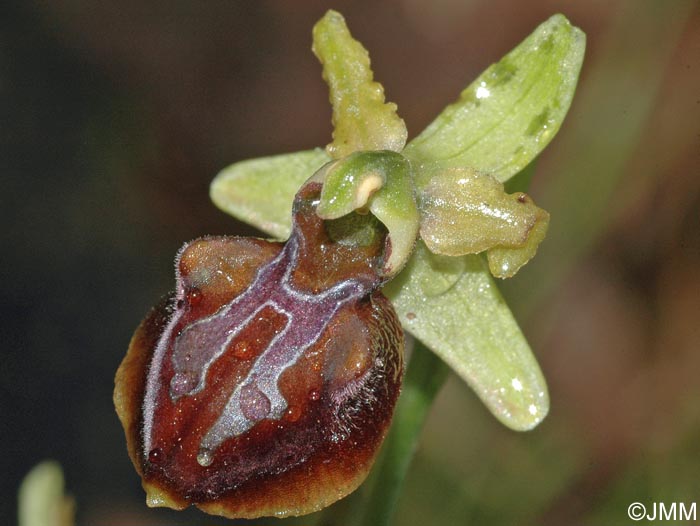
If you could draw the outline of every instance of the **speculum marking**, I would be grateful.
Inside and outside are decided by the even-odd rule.
[[[242,293],[213,315],[195,322],[184,328],[173,344],[172,362],[175,373],[170,383],[170,398],[175,402],[182,396],[191,396],[205,389],[207,371],[215,361],[223,355],[236,336],[259,316],[263,309],[271,308],[284,320],[284,324],[259,356],[244,379],[236,386],[219,417],[201,440],[197,462],[203,466],[211,465],[215,450],[226,440],[243,434],[264,418],[281,420],[289,404],[278,388],[279,378],[285,370],[296,363],[306,350],[315,343],[338,310],[346,304],[367,294],[374,284],[354,279],[343,280],[330,288],[315,294],[299,291],[292,282],[292,274],[299,262],[299,233],[295,231],[279,255],[259,269],[251,285]],[[150,445],[150,436],[144,441]]]

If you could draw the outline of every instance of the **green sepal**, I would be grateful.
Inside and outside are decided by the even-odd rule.
[[[210,197],[217,207],[236,218],[257,228],[269,235],[279,239],[287,239],[291,230],[291,221],[292,205],[295,194],[309,177],[331,159],[323,149],[317,148],[312,150],[242,161],[234,164],[221,171],[212,182],[210,188]]]
[[[392,302],[405,328],[446,362],[477,394],[493,414],[504,424],[512,429],[522,431],[532,429],[545,417],[549,409],[549,399],[546,384],[536,360],[518,325],[490,275],[481,256],[448,257],[433,254],[419,241],[412,258],[404,270],[383,289]]]
[[[520,171],[541,152],[557,133],[569,108],[576,86],[585,48],[585,34],[573,25],[562,15],[554,15],[497,63],[492,65],[461,93],[459,100],[449,106],[419,135],[406,146],[404,153],[413,163],[418,191],[436,168],[458,167],[475,169],[490,174],[503,183]]]

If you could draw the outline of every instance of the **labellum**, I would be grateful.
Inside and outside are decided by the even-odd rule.
[[[400,387],[403,368],[403,335],[394,310],[379,290],[385,279],[382,270],[391,248],[384,228],[375,221],[372,236],[343,235],[343,220],[323,221],[316,213],[322,184],[309,181],[297,194],[294,205],[292,234],[286,244],[241,237],[209,237],[186,244],[176,260],[176,292],[156,306],[137,329],[116,378],[115,406],[125,429],[130,456],[143,481],[149,505],[181,509],[193,504],[208,512],[234,518],[298,515],[317,511],[353,491],[366,476],[389,425]],[[373,217],[352,215],[354,220],[346,222],[346,229],[365,228]]]

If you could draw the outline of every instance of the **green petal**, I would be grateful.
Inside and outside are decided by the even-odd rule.
[[[463,91],[458,101],[448,107],[417,137],[407,145],[404,154],[418,167],[468,167],[491,174],[503,182],[522,170],[551,140],[557,132],[569,108],[575,89],[585,49],[585,35],[562,15],[554,15],[496,64],[491,66]],[[417,185],[419,189],[430,175],[429,171],[417,173]]]
[[[448,257],[431,254],[422,243],[418,243],[415,254],[403,272],[385,287],[384,291],[393,303],[404,327],[443,359],[462,378],[467,382],[496,417],[507,426],[515,430],[528,430],[536,426],[547,414],[549,407],[547,387],[536,360],[516,322],[485,267],[485,263],[480,256]]]
[[[447,168],[441,170],[424,186],[420,195],[420,206],[422,214],[420,233],[430,251],[437,254],[459,256],[487,251],[490,270],[495,277],[511,277],[534,255],[540,242],[544,239],[549,221],[549,214],[535,205],[530,197],[521,192],[505,194],[504,185],[489,175],[465,168]]]
[[[313,51],[323,65],[323,76],[330,89],[330,100],[333,107],[333,141],[327,148],[329,154],[335,159],[343,157],[360,150],[384,150],[401,151],[406,143],[407,133],[404,122],[396,113],[396,105],[392,103],[385,103],[383,86],[374,81],[368,53],[364,47],[351,36],[344,19],[339,13],[331,10],[313,28]]]
[[[292,205],[295,194],[305,181],[331,159],[324,150],[318,148],[312,150],[242,161],[229,166],[219,173],[213,181],[210,188],[211,199],[220,209],[240,220],[256,227],[268,234],[279,239],[286,239],[290,234]]]
[[[492,248],[487,251],[487,258],[489,269],[492,275],[499,278],[509,278],[515,275],[517,271],[535,256],[538,246],[544,239],[548,230],[549,220],[549,214],[545,211],[537,208],[537,217],[528,234],[526,242],[520,246],[511,247],[505,246],[497,246]]]
[[[419,136],[410,143],[403,152],[413,163],[419,201],[422,205],[429,197],[429,185],[441,183],[434,179],[436,173],[449,174],[452,169],[471,169],[490,174],[503,183],[527,166],[556,134],[570,105],[576,85],[585,47],[585,35],[559,14],[542,25],[522,43],[499,62],[489,68],[463,92],[459,101],[449,107]],[[432,254],[421,243],[405,270],[385,289],[400,315],[404,327],[448,363],[474,390],[496,417],[513,430],[526,430],[535,427],[547,414],[549,406],[546,384],[532,352],[488,271],[484,259],[478,256],[449,257]],[[531,230],[532,241],[525,246],[488,250],[489,264],[495,272],[505,275],[531,257],[546,228],[546,221],[538,221]]]

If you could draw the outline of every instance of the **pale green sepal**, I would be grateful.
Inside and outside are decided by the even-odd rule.
[[[341,14],[331,9],[313,28],[313,51],[323,65],[323,77],[330,89],[330,99],[333,109],[333,141],[326,149],[334,160],[344,157],[356,151],[367,150],[390,150],[398,152],[403,149],[407,138],[407,131],[403,120],[397,115],[395,103],[385,103],[383,86],[374,81],[368,51],[352,37]]]
[[[210,188],[211,199],[220,209],[236,218],[249,224],[278,239],[287,239],[291,229],[292,205],[295,194],[309,177],[331,159],[323,149],[317,148],[312,150],[242,161],[234,164],[221,171],[212,182]]]
[[[548,391],[543,376],[526,340],[488,272],[481,256],[466,256],[455,258],[433,254],[419,241],[414,255],[402,273],[385,287],[384,292],[392,302],[405,328],[444,360],[462,378],[468,383],[494,415],[505,425],[515,430],[529,430],[536,426],[546,415],[549,409]],[[454,259],[462,260],[460,265],[455,265]]]
[[[387,227],[390,253],[381,272],[386,277],[392,277],[402,268],[410,256],[418,233],[420,218],[414,195],[410,163],[402,155],[391,151],[376,151],[356,152],[342,159],[326,165],[310,179],[321,182],[323,186],[317,210],[317,214],[324,219],[336,219],[357,210],[367,209]]]
[[[457,102],[449,106],[418,136],[407,145],[404,153],[413,163],[419,191],[430,174],[420,168],[441,167],[469,167],[491,174],[503,182],[523,169],[551,140],[557,132],[569,108],[576,86],[585,48],[585,34],[573,25],[562,15],[553,15],[520,44],[497,63],[492,65],[464,90]]]

